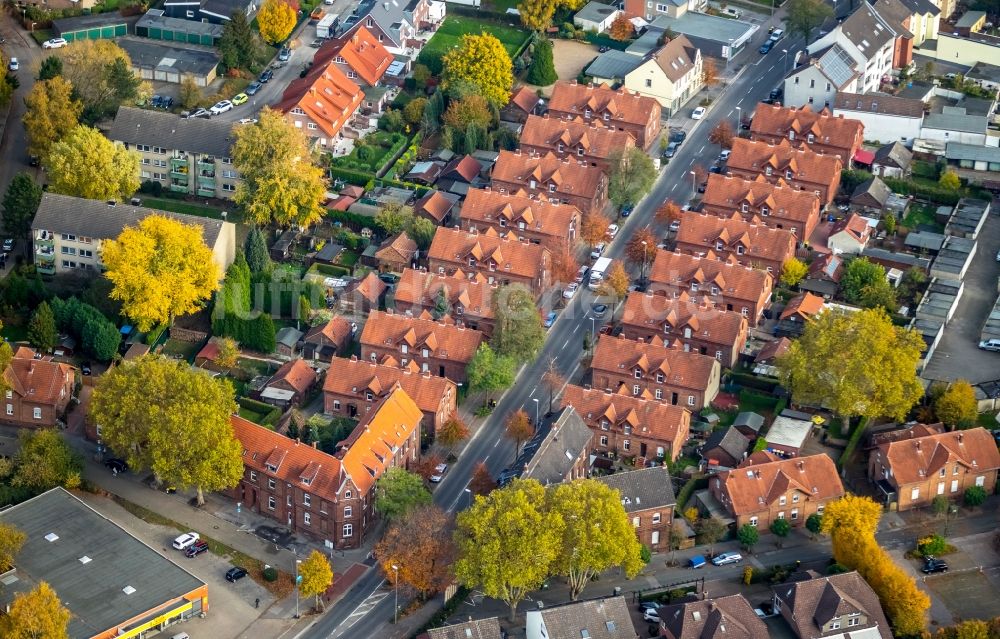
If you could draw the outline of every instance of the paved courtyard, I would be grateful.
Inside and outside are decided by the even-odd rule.
[[[580,73],[598,54],[598,48],[589,43],[562,39],[553,39],[553,61],[557,75],[560,80],[575,80]],[[546,97],[550,95],[554,84],[547,87],[538,87],[534,85],[525,85],[535,89],[541,88]]]

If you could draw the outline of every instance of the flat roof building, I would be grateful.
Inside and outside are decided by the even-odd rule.
[[[41,580],[49,583],[71,615],[67,633],[71,639],[132,639],[150,631],[157,632],[173,623],[208,611],[208,588],[206,584],[144,543],[61,487],[57,487],[0,513],[0,523],[13,526],[25,534],[28,539],[15,557],[15,567],[0,584],[0,606],[9,605],[17,594],[33,590]]]
[[[192,45],[170,44],[149,40],[126,37],[116,41],[128,54],[135,72],[143,79],[163,82],[180,83],[185,77],[191,77],[199,87],[206,87],[215,80],[217,69],[221,61],[219,53],[213,49]]]

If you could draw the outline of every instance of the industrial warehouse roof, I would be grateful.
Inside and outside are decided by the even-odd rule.
[[[688,12],[678,18],[672,18],[666,15],[660,15],[651,23],[651,27],[699,38],[728,45],[729,41],[738,43],[746,39],[759,29],[755,25],[738,20],[694,12]]]
[[[5,580],[0,588],[0,606],[10,603],[16,594],[33,589],[41,580],[49,583],[72,614],[68,629],[71,639],[93,637],[202,587],[204,583],[142,542],[62,488],[56,488],[0,513],[0,522],[13,526],[27,535],[27,541],[15,557],[14,581]]]
[[[1000,148],[952,142],[948,142],[946,146],[946,158],[950,160],[964,160],[984,162],[1000,162]]]

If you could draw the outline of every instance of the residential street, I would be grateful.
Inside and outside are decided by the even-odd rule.
[[[40,182],[44,182],[41,169],[29,166],[25,128],[20,122],[25,112],[24,98],[31,90],[34,85],[37,66],[45,56],[40,46],[4,11],[0,16],[0,35],[7,39],[2,48],[8,58],[13,57],[18,58],[20,69],[16,74],[20,84],[13,94],[9,112],[3,125],[3,133],[0,142],[0,191],[5,192],[11,180],[18,172],[28,171]]]

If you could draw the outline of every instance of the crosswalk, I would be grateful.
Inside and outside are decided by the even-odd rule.
[[[352,611],[334,631],[330,636],[331,639],[343,636],[359,621],[371,612],[381,601],[390,596],[390,593],[380,591],[384,581],[377,586],[376,590]]]

